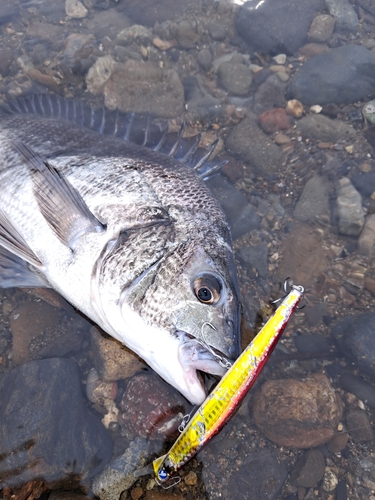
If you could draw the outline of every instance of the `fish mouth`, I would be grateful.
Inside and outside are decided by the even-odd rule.
[[[198,392],[200,392],[199,400],[201,404],[206,396],[206,390],[202,378],[199,373],[199,371],[222,377],[226,372],[231,363],[226,356],[210,346],[203,343],[185,332],[178,332],[178,336],[182,342],[179,347],[178,352],[178,360],[182,367],[185,383],[197,396],[193,399],[197,399]]]

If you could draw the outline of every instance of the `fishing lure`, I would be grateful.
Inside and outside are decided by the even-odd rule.
[[[289,293],[282,301],[275,313],[268,321],[253,340],[232,365],[190,420],[168,453],[154,460],[152,464],[134,472],[135,477],[154,472],[158,484],[164,483],[181,469],[214,435],[218,433],[237,409],[264,367],[283,332],[289,320],[301,299],[304,290],[302,286],[292,285]]]

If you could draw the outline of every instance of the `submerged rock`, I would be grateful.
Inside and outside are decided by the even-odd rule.
[[[375,313],[365,313],[347,316],[338,321],[332,329],[332,334],[336,342],[338,347],[344,356],[355,362],[358,367],[371,375],[375,375],[375,347],[374,343],[375,329]]]
[[[338,223],[340,233],[349,236],[357,236],[361,233],[365,220],[361,196],[352,184],[349,178],[343,177],[345,178],[340,179],[336,190],[337,194],[337,208],[339,220]]]
[[[334,103],[336,104],[353,103],[372,93],[375,85],[375,55],[364,47],[359,45],[350,44],[338,48],[332,49],[324,53],[311,58],[299,69],[292,81],[288,94],[289,99],[297,99],[306,105]]]
[[[328,379],[325,375],[317,373],[308,378],[299,380],[291,379],[266,381],[253,399],[253,417],[258,428],[271,440],[280,446],[285,446],[295,448],[309,448],[318,446],[329,441],[334,433],[342,413],[342,405]]]
[[[236,21],[236,27],[239,35],[257,51],[274,55],[282,53],[292,54],[297,51],[306,39],[307,34],[315,13],[321,8],[321,0],[269,0],[265,2],[259,2],[259,0],[249,0],[240,8]]]
[[[0,453],[3,458],[0,463],[0,476],[11,486],[23,484],[36,478],[43,478],[46,482],[59,481],[70,486],[78,485],[80,481],[93,476],[102,470],[111,457],[112,449],[112,441],[106,430],[94,414],[87,408],[82,395],[78,365],[68,359],[53,358],[26,363],[0,376]]]

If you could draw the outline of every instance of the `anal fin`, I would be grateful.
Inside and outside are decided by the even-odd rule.
[[[31,270],[26,262],[3,247],[0,247],[0,288],[25,287],[49,287],[49,285],[42,277]]]
[[[15,142],[14,146],[30,170],[34,184],[34,193],[41,212],[49,226],[50,226],[62,243],[74,250],[74,245],[77,239],[82,235],[89,232],[100,232],[105,230],[105,226],[91,213],[85,202],[76,189],[55,169],[28,146],[20,142]]]

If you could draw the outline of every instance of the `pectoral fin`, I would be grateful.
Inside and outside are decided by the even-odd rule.
[[[15,148],[22,157],[30,170],[34,184],[34,193],[42,214],[49,225],[62,242],[73,250],[76,240],[82,235],[89,232],[100,232],[105,230],[105,226],[93,215],[76,189],[55,169],[44,160],[28,146],[19,142],[14,143]]]
[[[16,255],[12,253],[5,248],[0,246],[0,288],[25,287],[49,287],[49,284],[44,280],[43,276],[36,273],[31,270],[26,262]]]

